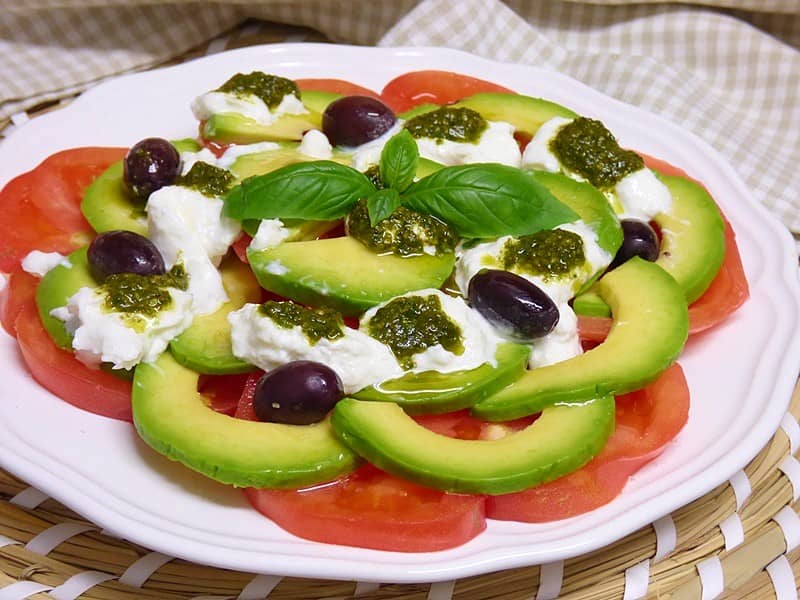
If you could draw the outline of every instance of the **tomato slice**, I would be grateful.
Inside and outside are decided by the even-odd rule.
[[[509,89],[494,83],[481,79],[448,71],[432,70],[423,70],[406,73],[391,80],[383,89],[381,93],[381,99],[397,113],[402,113],[418,105],[426,103],[443,104],[448,104],[481,92],[515,93]]]
[[[529,522],[543,522],[572,517],[592,510],[610,502],[621,492],[630,476],[658,455],[679,432],[688,420],[689,402],[689,390],[681,366],[675,364],[662,374],[658,380],[644,389],[617,397],[616,402],[616,425],[614,433],[601,453],[579,470],[553,481],[525,491],[486,498],[487,517],[500,520],[511,520]]]
[[[245,489],[244,493],[254,508],[294,535],[320,542],[400,552],[420,552],[447,549],[463,544],[485,529],[483,497],[452,494],[426,488],[390,475],[366,464],[355,472],[329,483],[302,490]],[[256,420],[251,403],[260,373],[248,376],[236,413],[236,417]]]
[[[7,273],[15,269],[25,255],[34,249],[67,253],[88,242],[94,233],[80,211],[80,205],[85,188],[112,163],[124,157],[126,150],[122,148],[96,148],[88,147],[62,151],[51,156],[34,169],[11,180],[0,192],[0,271]]]
[[[367,96],[380,99],[380,95],[372,90],[345,80],[328,78],[305,78],[295,80],[298,86],[301,91],[314,91],[329,92],[344,95],[354,95]]]
[[[24,359],[33,377],[45,388],[63,400],[77,407],[90,412],[119,420],[132,421],[131,402],[131,383],[99,369],[91,369],[76,359],[72,353],[61,349],[56,346],[42,325],[34,301],[28,301],[20,310],[15,323],[17,338]]]
[[[232,416],[237,410],[244,386],[249,382],[251,376],[248,372],[243,374],[215,375],[200,375],[198,383],[198,391],[207,398],[212,409],[218,412]]]
[[[24,305],[34,301],[39,279],[19,268],[17,268],[8,275],[6,285],[0,293],[0,324],[11,336],[16,337],[15,322]]]

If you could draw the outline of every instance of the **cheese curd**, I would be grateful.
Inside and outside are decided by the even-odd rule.
[[[72,266],[68,258],[56,252],[44,252],[37,250],[33,250],[24,257],[21,262],[21,266],[24,271],[38,277],[42,277],[48,272],[57,266],[62,265],[68,268]]]
[[[288,328],[280,326],[259,311],[259,305],[247,304],[240,309],[229,314],[228,319],[231,325],[232,350],[235,356],[268,371],[286,363],[299,360],[307,360],[322,363],[334,370],[340,377],[346,394],[351,394],[365,387],[402,375],[402,370],[389,348],[361,331],[345,327],[343,336],[333,340],[322,338],[315,344],[311,343],[299,326]]]
[[[324,133],[315,129],[311,129],[304,134],[297,151],[305,155],[313,158],[326,160],[332,158],[332,146]]]
[[[290,232],[284,225],[280,219],[263,219],[260,223],[256,234],[247,248],[254,250],[263,250],[275,247],[281,244],[284,240],[290,236]]]
[[[434,296],[439,298],[443,312],[460,327],[464,352],[459,355],[445,349],[441,344],[437,344],[413,355],[414,367],[411,372],[420,372],[433,370],[445,373],[476,368],[486,363],[496,366],[495,352],[498,344],[502,341],[491,325],[476,311],[470,308],[462,298],[450,296],[436,289],[426,289],[406,293],[398,298],[417,296],[423,297]],[[368,310],[360,319],[360,327],[368,332],[369,322],[382,307],[393,300],[389,300]]]
[[[577,277],[542,277],[519,270],[511,269],[515,273],[529,280],[541,289],[558,305],[569,301],[591,276],[607,267],[614,258],[600,246],[595,232],[580,220],[568,224],[560,225],[558,229],[570,231],[580,236],[583,241],[584,254],[586,259],[583,267],[577,270]],[[479,244],[471,248],[460,250],[455,269],[455,281],[462,293],[466,295],[470,279],[483,269],[503,269],[501,257],[505,244],[513,237],[505,236],[496,240]]]
[[[492,162],[517,167],[521,165],[521,154],[517,143],[514,137],[514,128],[510,123],[489,121],[487,128],[482,134],[477,142],[459,142],[429,138],[420,138],[416,140],[420,156],[445,165],[455,165]]]
[[[170,340],[177,336],[191,324],[193,317],[190,309],[193,299],[191,294],[174,288],[168,288],[172,301],[169,307],[161,310],[152,318],[136,315],[142,322],[140,327],[131,326],[129,314],[106,310],[103,306],[105,299],[104,293],[95,289],[84,287],[70,297],[66,306],[53,309],[50,314],[64,323],[67,331],[72,337],[72,345],[77,358],[87,365],[95,367],[102,362],[111,363],[115,369],[130,369],[140,362],[152,362],[165,350]]]
[[[167,186],[152,193],[147,203],[148,227],[149,237],[161,253],[168,269],[181,260],[189,277],[189,291],[194,298],[192,310],[199,315],[212,313],[228,300],[217,265],[240,233],[239,222],[221,215],[223,204],[222,199],[209,197],[195,190],[180,186]]]
[[[620,218],[632,218],[648,221],[660,213],[668,213],[671,207],[672,198],[668,188],[660,181],[650,169],[644,168],[627,175],[617,182],[612,191],[606,193],[613,206],[618,202],[617,208],[621,207]],[[523,152],[521,163],[523,167],[551,172],[561,172],[577,181],[586,181],[583,177],[563,167],[557,156],[550,150],[550,142],[557,134],[560,128],[573,120],[561,117],[555,117],[542,124]]]
[[[285,114],[296,115],[309,114],[307,110],[300,99],[292,94],[285,94],[280,104],[272,111],[262,99],[254,95],[238,95],[215,91],[201,95],[191,103],[192,112],[199,121],[204,121],[216,114],[234,113],[250,119],[261,125],[269,125]]]
[[[559,320],[554,329],[548,334],[534,341],[532,345],[532,349],[528,364],[530,368],[542,367],[560,362],[581,354],[582,348],[578,333],[577,316],[567,302],[556,305],[559,311]]]
[[[352,152],[351,163],[354,168],[360,171],[365,171],[371,166],[379,163],[383,148],[390,138],[399,133],[402,129],[402,121],[398,120],[391,128],[378,138],[354,148],[348,148],[344,151]]]

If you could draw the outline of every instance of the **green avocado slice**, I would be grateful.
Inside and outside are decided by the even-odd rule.
[[[398,295],[415,290],[440,287],[452,272],[455,258],[453,254],[443,254],[438,256],[422,255],[405,258],[390,254],[383,255],[375,254],[351,236],[310,241],[284,243],[276,247],[260,251],[248,250],[248,258],[252,269],[262,287],[287,298],[314,306],[323,305],[332,307],[346,315],[359,315],[369,308]]]
[[[655,262],[675,279],[683,291],[687,303],[692,303],[703,294],[715,277],[724,259],[725,250],[724,222],[716,204],[704,187],[697,183],[682,177],[659,174],[660,178],[670,190],[673,200],[672,208],[669,214],[660,214],[653,218],[661,232],[661,244],[659,256]],[[612,311],[593,288],[575,298],[574,307],[576,313],[590,316],[609,317]]]
[[[570,109],[548,100],[517,94],[487,92],[477,94],[461,100],[452,106],[459,107],[465,107],[474,110],[490,121],[504,121],[512,124],[517,131],[533,136],[543,123],[555,117],[575,118],[579,115]]]
[[[437,434],[419,425],[396,404],[383,402],[371,402],[345,398],[336,405],[331,420],[334,430],[347,445],[380,469],[426,486],[457,493],[504,494],[529,488],[564,475],[582,466],[601,450],[614,428],[615,403],[613,397],[608,396],[575,404],[564,404],[546,408],[535,422],[525,429],[498,440],[460,440]]]
[[[497,367],[486,363],[474,369],[448,373],[433,371],[406,374],[401,377],[365,388],[352,395],[355,399],[398,403],[408,414],[442,413],[455,411],[471,406],[478,401],[498,391],[511,383],[524,373],[530,353],[529,347],[512,343],[503,343],[498,346],[495,356]]]
[[[678,357],[688,336],[688,312],[682,291],[673,278],[656,264],[635,257],[601,279],[597,285],[598,292],[611,307],[615,323],[604,342],[583,354],[561,362],[527,371],[521,378],[496,394],[477,403],[471,410],[476,416],[493,421],[508,420],[535,413],[554,403],[580,401],[607,394],[619,394],[638,389],[651,382]]]
[[[147,236],[147,222],[143,204],[134,200],[129,193],[123,178],[123,161],[118,161],[110,166],[89,185],[84,194],[81,204],[81,210],[84,216],[92,227],[98,233],[114,230],[126,230]],[[196,152],[201,148],[193,139],[183,139],[172,143],[179,152]]]
[[[167,457],[223,483],[244,487],[298,488],[329,481],[356,468],[357,457],[337,439],[327,420],[310,425],[300,426],[242,420],[218,413],[211,409],[197,389],[199,375],[178,363],[170,353],[164,353],[153,363],[142,363],[136,367],[133,383],[132,404],[134,423],[139,434],[146,443]]]
[[[248,144],[266,141],[297,140],[301,139],[305,131],[321,128],[321,114],[312,111],[307,114],[299,115],[287,114],[282,115],[269,125],[264,125],[250,118],[237,113],[222,113],[211,115],[202,125],[201,131],[204,138],[220,144]]]
[[[231,254],[221,264],[220,269],[223,285],[229,297],[229,301],[223,305],[214,313],[195,317],[190,326],[180,335],[169,343],[169,348],[176,360],[185,366],[204,374],[223,374],[248,372],[256,368],[235,357],[232,352],[230,335],[231,327],[227,319],[231,312],[240,308],[246,303],[259,303],[261,298],[261,289],[247,266]]]
[[[65,329],[64,322],[50,315],[50,311],[66,305],[70,297],[83,287],[96,287],[97,283],[90,273],[87,258],[87,247],[83,247],[72,252],[67,258],[70,266],[58,265],[46,273],[40,282],[36,290],[35,300],[43,326],[55,343],[61,348],[72,351],[72,338]]]

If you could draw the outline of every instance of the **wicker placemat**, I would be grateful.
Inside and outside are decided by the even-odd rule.
[[[440,600],[529,599],[605,599],[668,598],[678,600],[729,598],[797,599],[796,573],[800,572],[800,505],[800,464],[794,455],[800,447],[800,384],[779,430],[752,462],[725,484],[679,510],[601,550],[561,562],[516,569],[448,582],[408,585],[343,582],[247,574],[197,565],[151,551],[110,535],[12,475],[0,470],[0,600],[44,599],[143,600],[282,599],[383,598]],[[185,60],[205,53],[260,43],[295,41],[326,41],[315,31],[266,23],[249,23],[181,58]],[[30,117],[59,107],[63,102],[41,106],[0,124],[5,131]]]

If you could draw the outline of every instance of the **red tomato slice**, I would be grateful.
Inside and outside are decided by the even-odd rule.
[[[301,91],[318,91],[336,93],[346,96],[351,95],[367,96],[380,99],[380,96],[372,90],[345,80],[337,79],[314,78],[296,79],[295,81]]]
[[[245,264],[249,264],[247,256],[247,249],[253,237],[246,233],[242,233],[236,241],[232,244],[232,248],[238,259]]]
[[[644,389],[618,397],[616,403],[616,429],[601,453],[579,470],[556,480],[522,492],[487,498],[486,510],[489,518],[530,522],[544,522],[576,516],[599,507],[611,501],[622,491],[629,476],[656,457],[684,426],[688,418],[689,404],[689,391],[682,369],[677,363],[663,373],[657,381]]]
[[[294,535],[315,541],[391,551],[410,552],[434,551],[459,546],[485,529],[484,502],[481,496],[450,494],[426,488],[390,475],[366,464],[354,473],[326,484],[303,490],[276,490],[247,488],[243,491],[254,508]],[[256,384],[261,374],[248,376],[235,417],[255,420],[252,404]]]
[[[16,337],[15,322],[24,305],[34,301],[36,288],[38,285],[39,279],[32,275],[25,272],[21,268],[17,268],[8,275],[6,285],[0,293],[0,322],[2,326],[11,336]]]
[[[49,157],[33,170],[17,177],[8,183],[0,194],[0,271],[8,273],[17,267],[21,258],[34,249],[67,253],[88,242],[93,233],[80,211],[80,203],[85,189],[91,181],[111,164],[125,156],[126,149],[121,148],[78,148],[60,152]]]
[[[90,412],[119,420],[132,421],[131,402],[131,383],[102,370],[91,369],[77,360],[72,353],[61,349],[56,346],[42,325],[34,301],[29,301],[20,310],[15,324],[18,342],[24,359],[34,379],[44,387],[63,400],[77,407]]]
[[[447,549],[463,544],[485,529],[483,497],[450,494],[428,489],[392,476],[368,464],[350,475],[327,484],[301,491],[245,489],[245,494],[253,506],[289,532],[304,538],[321,542],[400,552],[423,552]]]
[[[243,388],[251,378],[249,373],[243,374],[215,375],[201,375],[198,384],[198,391],[207,398],[212,409],[232,417],[238,408]]]
[[[448,104],[481,92],[515,93],[509,89],[491,82],[469,76],[447,71],[431,70],[423,70],[403,74],[390,81],[383,89],[381,93],[381,99],[397,113],[402,113],[418,105],[426,103],[443,104]]]

